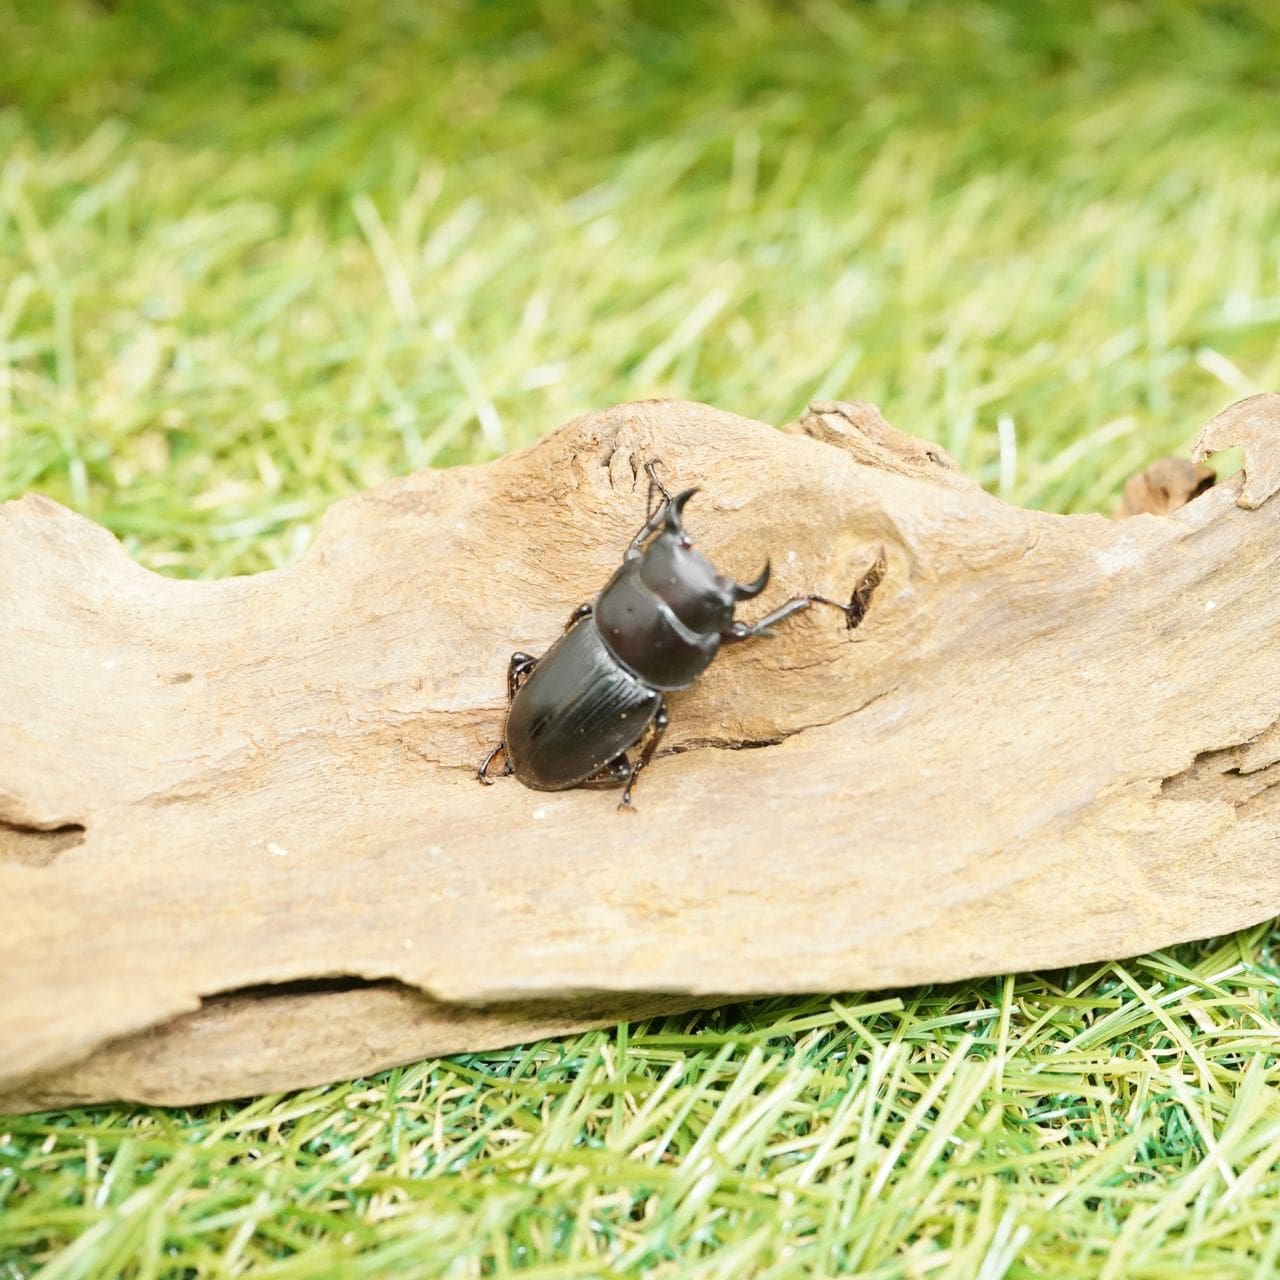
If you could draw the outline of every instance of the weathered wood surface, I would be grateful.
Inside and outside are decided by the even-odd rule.
[[[333,507],[308,555],[288,570],[216,582],[169,581],[137,567],[107,532],[37,496],[0,509],[0,1111],[111,1095],[184,1102],[314,1082],[409,1060],[748,993],[884,987],[1121,956],[1246,925],[1280,912],[1280,578],[1280,395],[1234,405],[1204,430],[1201,451],[1243,445],[1246,471],[1168,516],[1061,517],[1012,508],[977,488],[935,447],[891,431],[868,406],[820,406],[787,434],[699,405],[654,401],[586,416],[525,452],[486,466],[417,474]],[[599,589],[644,513],[644,461],[657,455],[677,484],[703,487],[686,514],[699,545],[725,570],[746,576],[771,553],[776,577],[759,611],[802,589],[845,595],[882,548],[888,568],[862,627],[851,635],[824,610],[724,656],[693,691],[672,698],[672,728],[628,815],[608,792],[532,793],[511,780],[480,788],[473,766],[500,731],[506,656],[547,647],[571,609]]]

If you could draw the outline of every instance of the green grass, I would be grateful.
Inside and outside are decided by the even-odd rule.
[[[292,561],[326,504],[398,472],[494,457],[588,408],[659,393],[689,396],[777,422],[819,397],[871,398],[901,427],[943,442],[970,472],[1013,501],[1059,510],[1107,509],[1130,471],[1185,446],[1202,420],[1231,399],[1280,384],[1280,23],[1274,5],[1136,2],[1034,7],[997,3],[633,5],[629,1],[381,5],[209,3],[192,19],[175,3],[10,0],[0,23],[0,498],[40,489],[107,524],[152,568],[191,577],[246,572]],[[541,1275],[995,1277],[1270,1277],[1280,1265],[1280,932],[1267,928],[1118,965],[899,993],[777,1001],[394,1071],[365,1082],[189,1111],[107,1108],[0,1121],[0,1279],[215,1276]]]

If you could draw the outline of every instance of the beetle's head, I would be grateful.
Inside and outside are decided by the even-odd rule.
[[[771,568],[767,562],[759,577],[750,583],[740,584],[721,574],[695,547],[682,522],[683,507],[697,490],[689,488],[667,501],[663,525],[646,547],[640,568],[640,579],[672,609],[681,622],[694,631],[704,634],[722,634],[732,623],[736,602],[758,596],[768,583]]]

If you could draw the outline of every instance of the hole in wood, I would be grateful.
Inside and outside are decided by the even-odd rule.
[[[81,845],[85,837],[85,828],[82,824],[71,823],[47,830],[17,824],[0,819],[0,861],[14,861],[34,866],[49,866],[66,850]]]

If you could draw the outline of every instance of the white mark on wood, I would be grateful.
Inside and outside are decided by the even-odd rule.
[[[1092,549],[1090,554],[1095,563],[1102,572],[1109,576],[1140,564],[1144,557],[1143,552],[1133,538],[1127,535],[1122,535],[1109,545]]]
[[[289,851],[273,840],[266,843],[266,851],[273,856],[278,857],[288,857]]]

